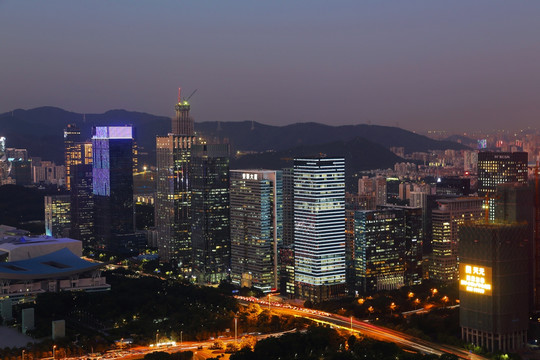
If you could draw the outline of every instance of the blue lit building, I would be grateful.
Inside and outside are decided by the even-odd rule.
[[[95,209],[95,228],[98,247],[117,252],[130,252],[135,244],[129,235],[134,235],[133,169],[133,128],[129,126],[95,126],[93,130],[92,146],[93,152],[93,190]]]

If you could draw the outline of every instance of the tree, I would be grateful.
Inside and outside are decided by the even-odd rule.
[[[159,352],[153,352],[145,355],[143,359],[146,360],[171,360],[171,356],[169,353],[165,352],[157,351]]]

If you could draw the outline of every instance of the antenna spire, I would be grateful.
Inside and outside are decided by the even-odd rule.
[[[181,87],[179,87],[178,90],[178,103],[182,102],[181,101]]]

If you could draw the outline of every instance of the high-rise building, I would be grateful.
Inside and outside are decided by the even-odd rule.
[[[369,210],[375,207],[373,196],[369,195],[350,193],[345,193],[345,243],[346,265],[346,281],[350,289],[355,288],[355,270],[354,266],[355,254],[355,213],[359,210]]]
[[[79,164],[71,166],[71,189],[70,193],[71,209],[71,224],[70,237],[82,241],[84,248],[95,247],[94,218],[94,201],[92,189],[92,183],[93,179],[92,172],[92,164]]]
[[[176,116],[172,120],[172,134],[181,135],[194,135],[194,124],[193,120],[190,116],[190,104],[186,99],[182,100],[180,90],[179,88],[178,102],[175,106]]]
[[[445,282],[451,282],[457,280],[458,270],[458,261],[459,227],[467,222],[476,221],[482,219],[484,212],[482,206],[484,201],[480,198],[472,197],[463,197],[454,199],[442,199],[438,200],[438,208],[432,211],[432,244],[433,250],[430,268],[430,278]]]
[[[191,237],[192,225],[190,207],[191,209],[191,182],[190,165],[192,148],[197,142],[193,129],[193,120],[190,116],[190,105],[186,100],[182,100],[179,93],[178,102],[175,106],[176,116],[172,120],[172,132],[166,136],[156,136],[157,176],[155,208],[155,223],[158,239],[158,253],[161,261],[174,263],[186,274],[192,272],[192,248]]]
[[[527,340],[529,297],[529,268],[528,255],[530,247],[529,233],[525,224],[485,223],[479,222],[475,224],[466,224],[461,227],[459,255],[460,259],[459,272],[460,324],[463,338],[466,342],[481,346],[492,352],[514,352],[524,346]]]
[[[190,272],[192,251],[191,242],[191,220],[190,216],[191,198],[190,168],[191,150],[197,139],[194,135],[180,135],[170,134],[166,136],[156,136],[157,167],[157,178],[155,208],[155,223],[158,236],[158,253],[161,261],[168,262],[174,262],[186,272]]]
[[[71,181],[70,177],[71,173],[71,166],[83,163],[81,147],[81,133],[79,129],[76,124],[68,124],[64,131],[64,154],[65,166],[66,176],[65,174],[66,182],[66,186],[67,190],[71,190]]]
[[[69,237],[69,231],[71,218],[70,213],[70,195],[50,195],[44,197],[45,215],[45,231],[46,235],[59,238]]]
[[[282,176],[281,171],[269,170],[231,170],[230,203],[231,235],[231,276],[232,282],[241,286],[254,287],[268,293],[278,287],[279,276],[278,271],[278,250],[281,246],[283,229],[282,218]]]
[[[402,260],[404,265],[404,284],[408,286],[417,285],[422,282],[423,275],[422,270],[424,231],[424,220],[423,211],[422,207],[390,205],[379,207],[379,209],[387,209],[400,210],[403,214],[403,224],[402,222],[404,240],[403,244],[398,248],[400,252],[399,256]]]
[[[192,225],[191,235],[193,254],[193,271],[199,283],[208,284],[217,284],[229,277],[231,249],[230,240],[229,207],[229,144],[198,144],[191,147],[191,205],[190,209]]]
[[[522,183],[527,183],[528,167],[528,154],[525,152],[480,152],[478,155],[478,196],[488,198],[489,214],[489,219],[494,221],[495,215],[495,200],[494,196],[498,185],[502,183],[511,183],[515,182]]]
[[[283,244],[279,252],[279,262],[280,283],[279,287],[281,294],[294,297],[295,293],[294,278],[294,168],[282,168],[283,188]]]
[[[404,212],[398,209],[382,209],[378,210],[360,210],[355,212],[355,251],[354,260],[356,289],[362,293],[396,289],[404,285],[404,275],[405,265],[401,255],[405,253],[405,237]]]
[[[295,270],[295,282],[298,296],[315,301],[319,301],[341,295],[344,291],[345,283],[345,164],[344,158],[300,158],[294,160],[294,208],[295,226],[294,230]]]
[[[112,251],[130,252],[137,249],[132,249],[128,235],[134,234],[133,168],[133,130],[131,126],[95,126],[93,130],[92,144],[93,154],[93,193],[95,209],[95,228],[97,245]]]

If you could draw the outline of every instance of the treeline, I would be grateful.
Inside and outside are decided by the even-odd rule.
[[[457,356],[445,354],[440,357],[433,355],[425,355],[402,350],[396,344],[378,341],[368,338],[358,338],[354,336],[345,337],[332,328],[320,326],[310,326],[306,333],[298,332],[286,334],[280,337],[268,338],[257,342],[253,350],[247,347],[232,355],[230,360],[271,360],[275,359],[288,360],[302,359],[309,360],[327,359],[332,360],[457,360]]]

